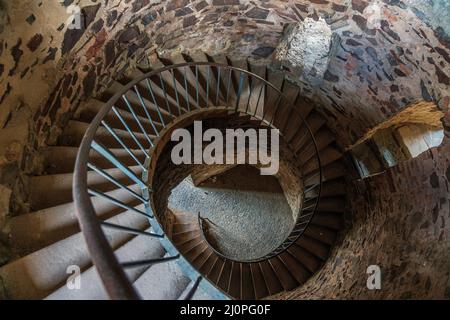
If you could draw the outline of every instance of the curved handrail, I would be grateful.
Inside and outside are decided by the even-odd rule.
[[[151,191],[143,180],[137,177],[127,168],[122,166],[107,149],[102,147],[95,139],[96,134],[101,124],[105,127],[116,140],[121,139],[114,135],[114,130],[110,130],[104,120],[110,111],[114,111],[121,121],[123,120],[114,108],[116,103],[123,97],[139,126],[143,128],[131,107],[126,100],[126,95],[133,87],[141,100],[142,105],[147,115],[149,110],[136,88],[138,84],[145,80],[149,83],[149,79],[155,76],[159,76],[163,85],[161,75],[166,71],[170,72],[174,81],[178,111],[181,115],[180,104],[174,71],[184,69],[184,77],[187,107],[189,108],[189,95],[186,79],[186,68],[195,68],[197,78],[196,97],[190,97],[199,101],[199,83],[198,72],[200,67],[206,67],[208,71],[207,87],[202,89],[207,91],[206,101],[208,105],[210,100],[209,93],[215,90],[209,87],[210,73],[214,67],[217,72],[217,78],[216,103],[220,94],[220,72],[224,70],[230,72],[227,84],[222,83],[226,88],[226,106],[237,113],[242,112],[246,113],[273,127],[279,108],[286,107],[290,114],[294,113],[302,122],[312,143],[317,164],[318,183],[312,187],[318,188],[315,197],[308,200],[314,200],[312,205],[308,206],[307,214],[300,214],[304,211],[304,206],[299,214],[295,226],[285,242],[272,252],[273,256],[281,253],[300,237],[309,224],[318,204],[321,188],[322,176],[319,152],[313,133],[302,116],[290,103],[280,104],[283,99],[288,101],[281,91],[263,78],[246,70],[222,64],[206,62],[189,62],[168,66],[143,74],[127,84],[104,105],[92,121],[84,135],[77,156],[74,173],[73,194],[77,216],[91,256],[109,296],[113,299],[138,299],[139,295],[135,290],[125,274],[123,264],[119,263],[104,234],[102,228],[103,223],[98,219],[91,200],[90,195],[101,195],[116,204],[123,207],[123,203],[113,199],[108,199],[106,195],[89,188],[87,181],[88,169],[94,168],[89,162],[90,150],[94,149],[126,173],[140,185],[146,202],[146,212],[138,212],[149,217],[154,231],[164,232],[158,220],[152,218],[148,195]],[[238,109],[243,88],[243,80],[246,75],[248,82],[261,81],[261,87],[254,112],[248,112],[250,101],[252,97],[251,86],[245,111]],[[270,89],[277,93],[276,105],[271,120],[265,118],[267,110],[263,110],[262,117],[257,114],[262,90]],[[231,78],[234,73],[239,73],[239,85],[233,99],[234,108],[229,105]],[[149,89],[163,126],[165,127],[161,109],[168,113],[176,119],[176,115],[171,110],[167,110],[157,104],[150,84]],[[177,250],[164,233],[159,235],[166,244],[165,248],[173,252],[176,256]],[[168,103],[167,91],[162,87],[166,103]],[[194,272],[193,278],[199,284],[198,275]],[[143,132],[145,136],[153,146],[152,142],[147,133]],[[306,191],[302,191],[302,204],[304,201]],[[116,226],[120,231],[128,228]],[[148,175],[145,166],[143,177]],[[151,117],[149,117],[152,126],[156,130]],[[125,150],[129,150],[126,145],[122,144]],[[306,222],[301,220],[307,216]],[[122,122],[127,130],[126,123]]]

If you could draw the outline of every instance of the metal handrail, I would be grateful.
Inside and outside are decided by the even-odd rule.
[[[141,261],[141,263],[154,263],[177,259],[194,283],[196,289],[202,282],[206,287],[217,288],[199,274],[197,270],[184,259],[164,232],[157,215],[153,215],[149,194],[152,192],[146,182],[148,175],[149,152],[137,139],[115,106],[122,98],[146,140],[150,143],[149,150],[154,147],[151,133],[147,132],[127,99],[126,94],[134,89],[151,124],[153,133],[160,137],[155,125],[159,121],[164,128],[182,114],[191,112],[191,107],[199,109],[223,105],[237,113],[245,113],[272,127],[281,108],[287,108],[289,115],[295,114],[302,122],[314,150],[314,157],[317,162],[317,171],[318,183],[311,188],[316,190],[316,197],[308,199],[314,203],[301,209],[309,214],[299,214],[295,226],[285,242],[273,251],[273,256],[281,253],[300,237],[309,224],[316,210],[320,196],[322,176],[319,152],[313,133],[302,116],[288,101],[281,91],[263,78],[246,70],[222,64],[206,62],[191,62],[168,66],[143,74],[127,84],[104,105],[92,121],[84,135],[78,153],[74,170],[73,195],[77,216],[91,256],[108,294],[113,299],[139,299],[140,297],[125,274],[124,268],[131,264],[119,263],[102,230],[102,226],[126,232],[133,232],[133,230],[100,221],[97,216],[90,197],[91,195],[100,196],[118,206],[132,210],[149,218],[153,232],[146,235],[159,237],[162,244],[171,257],[156,261]],[[114,178],[89,163],[89,156],[92,148],[118,168],[141,187],[142,199],[146,209],[145,213],[129,206],[98,191],[88,187],[87,178],[88,169],[93,170],[118,185]],[[95,140],[95,135],[101,125],[133,158],[143,169],[142,177],[138,177],[134,172],[120,162],[110,151]],[[146,156],[146,160],[143,165],[133,156],[130,149],[107,123],[106,116],[112,111]],[[278,95],[271,119],[267,118],[267,109],[263,110],[262,116],[257,114],[263,89],[272,90]],[[148,88],[149,93],[154,100],[149,102],[155,106],[158,117],[153,118],[149,115],[150,110],[136,87],[141,83]],[[165,87],[162,75],[167,71],[171,74],[177,101],[172,96],[169,103],[169,95]],[[189,91],[186,79],[187,68],[195,68],[196,92],[192,97]],[[259,81],[261,86],[254,111],[250,112],[249,107],[253,92],[251,83]],[[155,100],[155,89],[151,85],[159,78],[163,95],[158,98],[166,103],[164,107]],[[245,77],[250,85],[245,110],[241,108]],[[199,82],[199,72],[202,67],[207,68],[206,88]],[[184,89],[175,76],[175,71],[184,71]],[[235,75],[239,75],[234,96],[231,87]],[[170,104],[175,104],[178,115],[170,109]],[[206,97],[199,94],[199,89],[206,91]],[[185,101],[181,104],[183,97],[178,97],[185,91]],[[206,101],[206,105],[202,108],[200,98]],[[305,199],[305,189],[302,195],[302,204]],[[163,114],[170,118],[167,123]],[[280,104],[284,98],[288,103]],[[215,91],[215,97],[209,96]],[[228,296],[215,295],[224,298]],[[213,73],[217,69],[217,76]],[[225,74],[229,74],[227,81]],[[284,126],[288,124],[289,118]],[[269,255],[262,258],[267,259]],[[215,77],[215,81],[210,79]]]

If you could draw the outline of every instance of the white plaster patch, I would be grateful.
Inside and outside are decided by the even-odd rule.
[[[328,66],[332,37],[332,31],[330,27],[322,17],[317,21],[307,17],[304,21],[299,23],[288,29],[285,37],[277,48],[276,57],[280,61],[289,63],[290,66],[302,69],[303,73],[306,77],[310,76],[322,78]]]
[[[374,1],[365,8],[363,14],[366,17],[367,21],[367,27],[370,29],[380,29],[381,27],[381,21],[382,13],[381,6],[382,4],[377,0],[375,1]]]

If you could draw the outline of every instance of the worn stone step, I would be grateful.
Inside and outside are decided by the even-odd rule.
[[[328,245],[333,245],[336,239],[336,232],[332,230],[325,227],[317,226],[312,224],[311,223],[305,231],[304,234],[310,237],[320,241]]]
[[[325,127],[323,127],[315,134],[314,138],[316,143],[317,149],[319,152],[329,145],[335,141],[335,135],[329,130]],[[310,160],[315,161],[314,157],[316,153],[316,149],[312,140],[303,146],[299,151],[297,155],[301,163],[305,163]]]
[[[140,123],[146,130],[148,132],[155,135],[155,132],[153,126],[159,131],[163,128],[158,115],[155,111],[151,110],[144,100],[145,107],[147,107],[148,115],[146,114],[142,104],[136,105],[131,105],[132,109]],[[105,102],[95,99],[91,99],[87,102],[80,106],[75,117],[78,120],[83,122],[90,123],[105,104]],[[137,132],[141,132],[139,124],[127,106],[120,108],[117,107],[120,114],[132,131]],[[110,110],[103,119],[111,127],[119,129],[125,129],[122,123],[113,110]]]
[[[198,109],[206,105],[201,104],[197,104],[196,86],[190,83],[187,76],[189,72],[192,72],[189,67],[180,67],[173,70],[173,76],[169,77],[170,86],[178,91],[178,100],[182,108],[189,110]],[[169,66],[175,64],[174,59],[172,58],[158,58],[158,60],[162,64],[158,66]]]
[[[336,161],[322,168],[322,183],[325,184],[332,182],[334,179],[341,180],[340,178],[345,177],[346,173],[346,168],[344,164],[340,161]],[[306,187],[319,183],[318,170],[314,170],[305,175],[304,179],[304,183]]]
[[[95,267],[92,266],[82,273],[80,281],[81,288],[78,290],[71,290],[65,285],[59,288],[44,299],[49,300],[105,300],[109,299],[107,293]],[[138,235],[116,250],[115,254],[119,261],[131,261],[162,258],[165,252],[158,239],[142,235]],[[131,268],[125,271],[130,281],[135,282],[149,267],[144,265],[143,267]],[[151,232],[151,227],[145,231]]]
[[[278,256],[287,269],[288,271],[297,282],[300,285],[304,283],[310,278],[311,274],[311,272],[291,253],[292,249],[291,251],[287,250]]]
[[[316,225],[323,226],[332,229],[336,230],[340,230],[344,228],[344,221],[341,212],[326,212],[320,211],[315,213],[311,222]]]
[[[302,125],[289,142],[291,145],[295,153],[298,153],[304,148],[312,141],[311,134],[315,136],[325,124],[326,122],[322,115],[314,111],[309,114],[310,115],[306,118],[306,122],[310,130],[308,130],[306,126]],[[303,158],[299,160],[307,161]]]
[[[30,178],[30,200],[31,208],[35,211],[66,203],[72,202],[72,191],[73,173],[67,173],[65,174],[61,174],[37,176]],[[113,190],[118,187],[105,178],[93,171],[89,171],[87,179],[88,186],[104,192]],[[118,168],[104,170],[105,172],[125,185],[130,185],[135,183],[129,178]],[[137,166],[128,168],[139,177],[142,173],[142,168]]]
[[[0,268],[0,276],[7,296],[2,298],[15,299],[41,299],[49,295],[64,284],[68,275],[66,271],[69,265],[78,265],[82,271],[91,266],[91,259],[82,234],[78,233],[73,235],[12,262]],[[125,226],[136,229],[143,230],[147,229],[149,225],[148,219],[132,211],[127,211],[107,220],[108,222]],[[115,250],[133,237],[129,234],[105,229],[105,233],[111,246]],[[138,208],[143,210],[143,205]]]
[[[288,121],[284,123],[282,128],[286,141],[292,141],[298,132],[299,128],[303,123],[303,121],[307,119],[314,109],[316,105],[312,101],[300,95],[299,94],[293,104],[292,110],[289,114]]]
[[[334,162],[341,159],[343,155],[342,154],[337,148],[331,145],[325,148],[319,152],[320,162],[320,166],[321,164],[322,168],[327,166]],[[306,161],[305,163],[301,163],[302,169],[305,175],[307,175],[312,172],[318,169],[318,162],[313,160],[315,159],[311,157],[310,161]]]
[[[18,252],[21,256],[40,249],[70,236],[80,231],[78,222],[73,202],[60,205],[21,215],[11,218],[9,223],[11,244],[15,252]],[[95,212],[100,219],[104,220],[122,212],[125,210],[100,197],[91,197]],[[105,194],[132,207],[142,203],[123,189],[116,189]],[[136,185],[131,185],[130,189],[138,193],[140,192],[140,187]]]
[[[73,146],[77,147],[80,145],[85,133],[89,126],[89,123],[74,120],[70,120],[59,140],[59,145],[66,146]],[[121,144],[110,134],[106,128],[100,126],[96,132],[94,139],[98,142],[109,148],[122,148]],[[114,129],[115,133],[119,136],[123,143],[131,149],[138,149],[140,147],[135,141],[130,133],[124,129]],[[149,149],[151,145],[148,139],[153,141],[156,137],[149,132],[146,137],[142,131],[137,131],[132,133],[141,146],[145,149]]]
[[[297,241],[296,244],[303,248],[307,250],[324,261],[328,257],[329,251],[329,246],[320,241],[303,234]]]
[[[148,106],[157,114],[158,108],[165,123],[167,124],[170,120],[174,118],[175,111],[177,111],[177,104],[175,99],[174,99],[163,90],[164,82],[161,84],[160,78],[156,75],[138,83],[137,85],[138,91],[146,104]],[[129,82],[143,75],[149,71],[147,70],[144,71],[138,68],[128,73],[121,81],[121,83],[115,85],[119,86]],[[138,97],[131,94],[130,99],[135,103],[139,100]]]
[[[313,273],[317,271],[320,267],[322,263],[322,261],[314,255],[309,252],[301,247],[294,244],[290,248],[289,246],[288,252],[297,260],[304,266],[308,269],[309,272]]]
[[[189,283],[190,281],[183,273],[176,261],[171,261],[164,263],[160,263],[153,265],[145,271],[143,275],[135,282],[134,286],[142,298],[148,300],[175,300],[181,295]]]
[[[78,151],[78,147],[62,146],[50,146],[45,148],[42,152],[44,159],[44,169],[47,174],[52,174],[69,173],[73,172]],[[125,165],[130,166],[134,166],[138,164],[125,149],[109,149],[117,158],[120,161]],[[99,167],[107,169],[115,167],[108,160],[93,150],[90,153],[90,162]],[[145,162],[146,155],[139,149],[132,149],[131,151],[142,164]]]
[[[337,212],[341,213],[345,211],[345,198],[343,197],[321,197],[320,201],[319,202],[317,210],[323,212]]]

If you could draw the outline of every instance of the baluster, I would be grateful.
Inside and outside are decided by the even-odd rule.
[[[166,126],[160,110],[159,104],[156,101],[152,87],[150,82],[148,78],[147,77],[146,82],[147,86],[150,93],[152,97],[152,99],[157,109],[158,115],[160,119],[163,126],[164,127]]]
[[[143,99],[136,85],[135,84],[134,89],[135,91],[147,117],[151,124],[152,128],[157,136],[159,137],[159,133],[148,111],[148,108]]]

